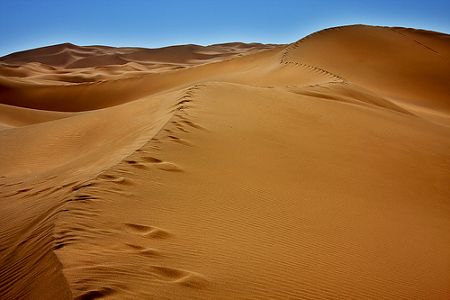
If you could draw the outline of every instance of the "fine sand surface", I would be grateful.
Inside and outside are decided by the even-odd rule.
[[[450,35],[422,30],[355,25],[322,30],[289,45],[271,45],[235,43],[207,46],[187,45],[157,49],[125,48],[63,44],[11,54],[0,59],[0,299],[450,299]]]

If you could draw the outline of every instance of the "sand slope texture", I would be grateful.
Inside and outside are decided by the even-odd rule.
[[[235,43],[208,46],[186,45],[158,49],[126,48],[64,44],[14,53],[0,59],[0,299],[450,299],[450,35],[421,30],[356,25],[322,30],[287,46]]]

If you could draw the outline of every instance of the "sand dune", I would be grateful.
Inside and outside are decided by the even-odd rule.
[[[430,299],[450,299],[450,230],[450,99],[450,36],[423,30],[356,25],[323,30],[289,45],[272,45],[233,43],[208,46],[186,45],[158,49],[124,48],[63,44],[20,52],[0,58],[0,208],[0,299]]]
[[[159,63],[169,65],[176,67],[189,66],[242,55],[265,49],[270,49],[278,45],[233,43],[210,45],[211,46],[188,45],[173,46],[155,49],[137,48],[117,48],[105,46],[79,46],[68,43],[51,46],[18,52],[2,57],[2,61],[10,65],[19,66],[29,63],[39,63],[47,67],[62,68],[67,72],[72,69],[126,64],[130,62],[141,64],[145,67],[149,68]]]

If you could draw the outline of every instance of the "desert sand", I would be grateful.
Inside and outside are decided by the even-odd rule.
[[[20,52],[0,58],[0,299],[450,299],[450,35],[422,30],[358,25],[325,29],[288,45],[273,45],[234,43],[207,46],[187,45],[150,49],[63,44]]]

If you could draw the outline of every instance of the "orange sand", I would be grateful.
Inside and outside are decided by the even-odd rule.
[[[64,44],[16,53],[0,58],[0,287],[0,299],[406,299],[450,299],[450,35],[420,30],[357,25],[322,30],[290,45],[271,45],[232,43],[205,47],[190,45],[151,49],[92,46],[86,47]]]

